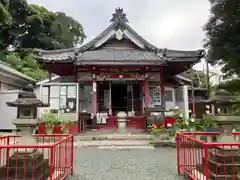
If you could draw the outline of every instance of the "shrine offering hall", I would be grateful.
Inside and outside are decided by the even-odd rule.
[[[203,50],[190,51],[172,50],[164,48],[158,48],[147,41],[131,28],[123,9],[117,8],[110,21],[110,25],[95,38],[79,48],[75,48],[49,51],[45,50],[39,50],[39,56],[36,57],[41,67],[49,72],[49,80],[41,84],[41,98],[43,101],[45,96],[49,98],[45,99],[50,103],[50,109],[55,109],[60,119],[69,118],[76,123],[80,131],[88,127],[95,128],[117,128],[117,112],[125,112],[127,115],[127,127],[144,129],[146,126],[145,107],[161,107],[167,109],[178,105],[187,117],[188,115],[188,105],[187,84],[191,81],[179,74],[189,69],[203,57]],[[52,100],[54,96],[58,97],[58,101]]]

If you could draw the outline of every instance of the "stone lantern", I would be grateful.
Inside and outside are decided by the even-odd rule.
[[[218,140],[221,142],[234,142],[235,140],[233,136],[232,135],[232,131],[235,125],[240,125],[240,117],[239,115],[235,115],[233,109],[233,105],[240,103],[240,99],[236,96],[232,95],[232,94],[225,90],[219,90],[219,91],[215,93],[215,95],[207,100],[202,101],[210,106],[211,108],[211,114],[206,117],[211,120],[217,124],[220,135]]]
[[[20,139],[20,144],[23,145],[27,145],[34,144],[35,142],[32,136],[33,132],[33,129],[37,127],[37,126],[40,122],[37,118],[37,108],[40,107],[47,107],[48,105],[44,103],[37,99],[34,93],[29,91],[24,91],[19,93],[18,98],[16,101],[12,102],[7,102],[7,105],[11,107],[16,107],[18,108],[17,113],[18,111],[17,119],[16,119],[12,121],[16,128],[20,130],[22,135]],[[25,152],[23,153],[29,152],[29,153],[33,151],[32,149],[23,150],[19,149],[18,152],[23,151]]]
[[[50,174],[49,169],[49,160],[44,158],[43,152],[38,151],[37,149],[31,148],[17,148],[19,149],[14,149],[15,151],[7,161],[7,165],[0,168],[0,172],[8,172],[6,173],[0,174],[0,179],[38,179],[47,180]],[[20,92],[16,101],[12,102],[7,102],[7,106],[18,108],[18,112],[17,119],[13,120],[13,124],[21,131],[22,136],[21,136],[19,144],[25,146],[32,145],[36,144],[32,135],[34,129],[40,123],[37,119],[37,107],[47,107],[48,105],[43,103],[37,99],[34,93],[29,91]],[[11,171],[7,171],[7,168],[11,169]],[[34,161],[34,166],[32,165]]]
[[[206,168],[206,162],[208,165],[208,179],[215,179],[216,177],[220,180],[221,179],[239,179],[239,171],[238,171],[240,167],[239,163],[240,157],[239,146],[229,146],[231,145],[222,146],[221,143],[232,143],[236,141],[232,135],[232,132],[234,125],[240,125],[240,116],[234,115],[232,106],[240,102],[239,98],[224,90],[220,90],[214,96],[209,99],[204,101],[207,104],[211,107],[211,114],[207,116],[208,119],[214,121],[218,126],[219,134],[219,138],[216,140],[219,141],[219,146],[214,147],[209,144],[208,147],[210,151],[208,151],[208,159],[206,159],[200,164],[195,167],[197,167],[194,175],[199,177],[201,172],[203,179],[205,178]],[[212,147],[214,150],[211,151]],[[207,154],[203,155],[206,157]],[[208,160],[208,162],[205,161]]]

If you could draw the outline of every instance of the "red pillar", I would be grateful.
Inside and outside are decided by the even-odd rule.
[[[148,79],[148,73],[145,73],[144,86],[144,101],[145,107],[148,106],[149,106],[150,99],[149,94]]]
[[[161,98],[161,103],[165,108],[165,91],[164,82],[164,78],[162,68],[160,71],[160,84]]]
[[[92,75],[93,79],[93,82],[92,87],[93,85],[92,96],[92,109],[93,117],[96,117],[97,113],[97,88],[96,75],[94,74]]]
[[[112,98],[111,95],[112,97],[111,83],[110,81],[109,83],[109,115],[112,116]]]

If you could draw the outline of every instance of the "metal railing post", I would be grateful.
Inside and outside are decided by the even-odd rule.
[[[204,144],[204,150],[205,164],[205,180],[209,180],[209,173],[208,168],[209,170],[208,165],[208,144],[206,144],[208,143]]]
[[[180,133],[177,133],[176,139],[177,151],[177,163],[178,175],[180,175],[180,151],[179,153],[180,149]]]

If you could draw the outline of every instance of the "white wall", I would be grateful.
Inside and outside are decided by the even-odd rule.
[[[0,92],[0,116],[1,114],[0,123],[0,129],[5,130],[9,130],[16,129],[15,125],[12,124],[12,121],[17,118],[17,108],[15,107],[11,107],[7,106],[6,102],[10,102],[15,101],[18,97],[18,90],[13,90],[11,91],[6,91]]]
[[[184,112],[185,112],[185,106],[183,96],[183,88],[181,87],[179,87],[175,89],[176,104],[176,106],[178,106],[181,111]]]
[[[37,99],[41,100],[41,97],[40,86],[37,86],[35,87],[33,92],[34,92],[37,98]],[[42,108],[38,108],[37,111],[37,117],[40,117],[41,115]]]

